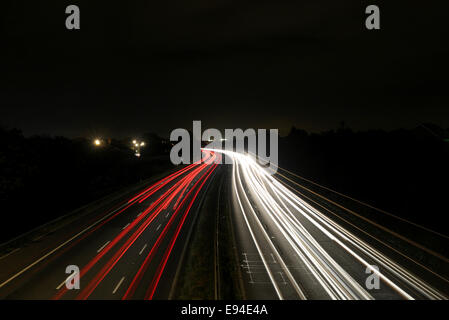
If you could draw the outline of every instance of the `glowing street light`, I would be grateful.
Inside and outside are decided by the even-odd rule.
[[[93,143],[94,143],[95,146],[100,146],[101,144],[101,140],[99,139],[95,139]]]
[[[140,149],[145,146],[145,142],[141,141],[138,141],[137,139],[133,139],[135,140],[132,140],[133,148],[131,149],[134,149],[135,153],[134,153],[136,157],[140,157],[141,156]]]

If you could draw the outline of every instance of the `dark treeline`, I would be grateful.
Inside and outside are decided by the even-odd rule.
[[[447,210],[449,171],[449,131],[427,123],[411,130],[375,131],[355,132],[343,126],[339,129],[318,134],[310,134],[305,131],[293,128],[288,136],[280,140],[280,149],[279,162],[280,166],[291,170],[309,179],[380,208],[438,230],[447,234]]]
[[[136,157],[129,141],[107,140],[103,141],[101,146],[94,146],[92,142],[83,138],[70,140],[62,137],[48,137],[42,136],[24,137],[19,130],[0,129],[0,213],[3,227],[0,236],[0,243],[82,206],[129,185],[140,181],[170,166],[168,159],[168,144],[154,134],[145,134],[142,139],[147,143],[142,149],[140,158]]]

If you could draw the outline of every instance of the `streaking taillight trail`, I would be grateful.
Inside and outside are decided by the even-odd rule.
[[[204,151],[205,156],[202,160],[183,168],[164,178],[138,194],[128,201],[126,206],[90,231],[89,235],[135,204],[142,203],[156,193],[167,187],[170,182],[174,183],[147,208],[127,226],[80,270],[80,278],[84,277],[96,265],[122,240],[126,238],[125,243],[121,245],[113,255],[101,268],[76,297],[76,299],[87,299],[114,267],[123,257],[129,249],[158,216],[162,211],[172,207],[174,211],[170,219],[165,226],[144,262],[139,269],[123,298],[130,298],[137,287],[142,276],[156,251],[180,212],[184,212],[175,230],[175,234],[170,240],[170,250],[165,252],[163,260],[154,278],[160,279],[167,260],[188,214],[198,194],[216,167],[213,163],[217,156],[214,152]],[[69,291],[64,285],[52,299],[61,299]],[[187,189],[192,182],[193,185],[187,193]],[[190,200],[185,210],[183,209],[188,200]],[[151,286],[157,287],[157,282]],[[130,232],[137,227],[131,235]]]

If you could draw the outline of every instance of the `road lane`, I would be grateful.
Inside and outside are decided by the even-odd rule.
[[[203,186],[217,166],[212,162],[215,157],[213,153],[205,152],[206,155],[202,162],[188,166],[163,179],[132,198],[119,208],[87,228],[73,233],[72,237],[53,248],[34,262],[7,279],[1,279],[0,297],[14,299],[121,299],[144,262],[149,263],[150,267],[136,286],[146,288],[152,283],[152,296],[139,292],[126,298],[152,298],[157,292],[159,282],[152,279],[160,279],[169,260],[176,264],[176,257],[171,256],[178,250],[173,250],[183,225],[188,219],[190,210],[194,206],[196,197],[203,191]],[[64,273],[67,265],[75,265],[80,267],[80,290],[69,290],[62,284],[68,275]],[[170,287],[171,283],[165,282],[160,287]],[[148,252],[152,253],[149,260]],[[164,250],[168,247],[170,251]]]
[[[213,179],[217,166],[212,161],[223,153],[232,158],[233,165],[224,167],[228,179],[220,179],[230,190],[227,194],[232,196],[232,221],[235,232],[240,267],[243,272],[244,296],[251,299],[447,299],[447,290],[435,287],[424,272],[431,274],[431,267],[418,269],[412,266],[425,263],[407,259],[402,247],[395,247],[391,242],[387,245],[377,238],[362,218],[357,222],[344,219],[337,206],[332,207],[320,197],[313,197],[313,192],[298,191],[278,177],[270,175],[249,156],[225,151],[203,149],[205,157],[202,161],[182,168],[138,193],[107,214],[101,214],[97,220],[77,224],[28,265],[0,278],[0,298],[19,299],[168,299],[177,272],[183,268],[179,265],[187,239],[187,234],[202,198]],[[75,278],[65,273],[67,265],[79,265],[80,290],[68,290],[65,285],[66,279]],[[372,274],[380,279],[380,289],[367,288],[367,280]],[[6,263],[18,253],[14,252],[2,257],[2,263]],[[56,234],[43,237],[54,239]],[[380,231],[392,234],[379,227]]]
[[[447,299],[447,295],[436,289],[417,275],[396,262],[395,256],[387,255],[377,246],[373,246],[354,234],[287,188],[275,178],[271,176],[249,156],[226,151],[213,150],[224,153],[233,159],[233,167],[230,176],[234,192],[236,230],[240,230],[239,237],[240,251],[244,257],[241,262],[242,268],[246,270],[247,294],[250,298],[262,298],[303,299]],[[380,288],[373,290],[366,285],[366,281],[372,273],[380,279]]]

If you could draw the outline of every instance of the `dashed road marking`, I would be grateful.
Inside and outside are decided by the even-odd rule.
[[[245,257],[243,262],[246,262],[247,272],[248,273],[250,278],[250,282],[248,283],[254,283],[253,276],[252,278],[252,273],[250,269],[250,264],[249,266],[248,258],[246,253],[243,253],[244,257]]]
[[[141,250],[140,249],[139,255],[141,255],[147,246],[147,244],[145,244]]]
[[[111,241],[107,241],[104,245],[97,250],[97,254],[98,253],[104,249],[110,242]]]
[[[124,281],[125,277],[122,277],[112,292],[112,294],[115,294],[118,289],[122,283]]]
[[[114,210],[86,228],[75,235],[49,252],[33,262],[11,277],[0,284],[0,288],[4,286],[31,268],[45,259],[52,254],[84,233],[89,230],[102,221],[103,221],[114,214],[119,210],[126,206],[128,204],[123,204],[123,205]]]
[[[282,272],[279,272],[280,275],[282,279],[282,283],[284,284],[288,284],[287,283],[284,277]]]
[[[61,284],[56,287],[56,290],[58,290],[65,284],[74,277],[77,273],[76,272],[72,274],[65,279]]]

